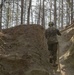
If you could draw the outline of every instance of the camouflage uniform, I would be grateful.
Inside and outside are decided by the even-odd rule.
[[[50,52],[50,56],[52,57],[54,64],[56,62],[57,58],[57,48],[58,44],[57,35],[61,35],[61,32],[60,34],[59,30],[52,26],[53,27],[48,28],[45,33],[46,38],[47,38],[48,49]]]

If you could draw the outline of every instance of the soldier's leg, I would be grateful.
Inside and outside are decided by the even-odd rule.
[[[50,44],[48,45],[49,55],[50,53],[49,57],[50,59],[50,63],[53,63],[53,59],[52,50],[53,47],[52,44]]]
[[[55,43],[53,46],[53,61],[54,59],[53,63],[56,64],[57,58],[57,45],[59,44]]]

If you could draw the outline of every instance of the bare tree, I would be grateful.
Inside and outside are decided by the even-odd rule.
[[[24,4],[24,0],[21,0],[21,24],[23,24],[23,10]]]
[[[51,17],[52,13],[51,15],[52,4],[52,0],[50,0],[50,23],[51,21]]]
[[[44,25],[47,25],[49,21],[54,21],[54,22],[57,28],[57,26],[59,26],[63,28],[64,24],[68,23],[66,24],[69,25],[74,16],[73,17],[74,11],[73,13],[74,5],[73,6],[74,1],[73,0],[1,0],[3,3],[0,4],[0,29],[2,25],[3,27],[4,25],[4,29],[6,27],[10,27],[10,25],[12,26],[17,25],[21,23],[21,24],[25,23],[26,25],[26,22],[29,26],[30,23],[42,24],[44,28],[45,27],[47,27]],[[6,6],[9,4],[10,2],[10,4],[9,8]],[[32,4],[33,1],[37,3],[34,3]],[[7,25],[9,26],[6,26]]]
[[[71,23],[73,19],[73,0],[71,0]]]
[[[67,1],[66,4],[67,11],[65,12],[67,13],[66,20],[68,26],[70,22],[70,12],[69,14],[70,10],[70,7],[69,6],[70,0],[65,0]]]
[[[41,8],[41,0],[40,1],[39,10],[38,19],[37,24],[40,24],[40,20]]]
[[[27,23],[29,26],[30,20],[30,12],[31,8],[32,0],[30,0],[29,3],[28,11],[27,18]]]
[[[54,21],[55,27],[57,27],[56,22],[56,15],[57,17],[56,8],[56,0],[54,0]]]
[[[45,18],[44,7],[44,1],[46,0],[43,0],[43,10],[42,21],[42,25],[45,29]]]
[[[26,12],[27,8],[27,4],[26,0],[23,2],[25,2],[24,5],[24,24],[26,21],[26,17],[27,13],[26,15],[27,10]]]
[[[0,31],[1,29],[2,24],[1,26],[2,23],[2,8],[0,4]]]
[[[0,9],[0,31],[2,28],[2,9],[3,5],[6,0],[1,0]]]
[[[62,10],[61,21],[61,27],[63,30],[63,0],[62,1]]]
[[[60,28],[60,4],[61,4],[60,0],[59,1],[59,13],[58,17],[59,15],[58,20],[58,25]]]
[[[19,0],[17,0],[17,7],[16,18],[16,25],[18,25],[18,13],[19,11],[18,12],[19,8],[18,6],[19,2],[18,4]]]

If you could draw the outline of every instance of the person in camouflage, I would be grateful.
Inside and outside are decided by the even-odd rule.
[[[54,23],[53,22],[49,22],[49,27],[50,28],[46,29],[45,34],[47,40],[48,48],[49,52],[50,50],[50,63],[53,63],[53,66],[57,66],[56,62],[57,60],[57,52],[58,44],[57,35],[61,35],[60,31],[54,27]]]

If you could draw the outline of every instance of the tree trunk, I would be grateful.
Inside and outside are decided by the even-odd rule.
[[[40,1],[39,12],[37,24],[40,24],[40,20],[41,8],[41,0]]]
[[[42,21],[42,25],[45,29],[45,18],[44,15],[45,17],[44,8],[44,0],[43,1],[43,12]]]
[[[66,18],[67,25],[69,25],[69,7],[68,2],[67,0],[66,7],[67,8],[66,13],[67,13]]]
[[[24,0],[21,0],[21,24],[23,24],[23,12]]]
[[[31,22],[33,25],[33,12],[31,7]]]
[[[29,26],[30,20],[30,12],[31,8],[32,0],[30,0],[29,3],[28,11],[27,18],[27,23]]]
[[[0,4],[0,32],[2,28],[2,9]]]
[[[56,0],[54,0],[54,21],[55,27],[57,27],[56,22],[56,15],[57,17],[56,10]]]
[[[13,7],[12,18],[12,24],[14,24],[14,2],[15,4],[14,0],[13,1]]]
[[[25,4],[23,5],[25,5],[24,10],[24,23],[25,25],[26,17],[26,8],[27,4],[26,0],[25,0]]]
[[[58,24],[60,28],[60,0],[59,1],[59,13]]]
[[[73,0],[71,0],[71,22],[72,24],[73,16]]]
[[[18,0],[17,1],[17,9],[16,20],[16,25],[18,25]]]
[[[62,10],[61,21],[61,27],[63,30],[63,0],[62,1]]]
[[[1,0],[0,9],[0,32],[2,28],[2,11],[3,3],[7,0],[2,1],[4,0]]]
[[[52,4],[52,0],[50,0],[50,23],[51,21],[51,14]]]
[[[9,6],[7,9],[7,17],[6,28],[8,28],[9,22]]]

